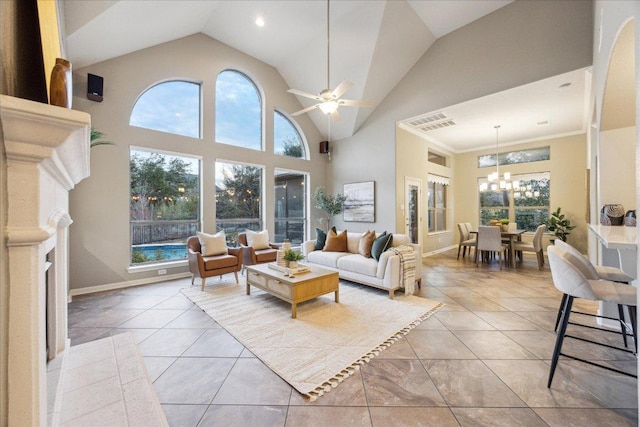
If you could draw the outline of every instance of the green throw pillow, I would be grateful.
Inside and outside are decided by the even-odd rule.
[[[385,230],[379,237],[374,240],[371,251],[371,255],[375,260],[379,260],[382,253],[392,246],[392,242],[393,236],[392,234],[387,234]]]
[[[316,241],[315,245],[314,250],[322,250],[324,247],[326,242],[327,234],[322,229],[316,228]],[[331,228],[335,233],[336,231],[335,226]]]

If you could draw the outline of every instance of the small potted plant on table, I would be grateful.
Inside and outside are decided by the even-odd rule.
[[[292,249],[287,249],[284,254],[284,258],[288,263],[288,267],[293,269],[298,267],[298,261],[299,261],[305,258],[304,257],[300,252],[295,251]]]

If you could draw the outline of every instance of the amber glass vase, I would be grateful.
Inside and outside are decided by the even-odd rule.
[[[50,82],[50,104],[66,108],[71,108],[72,104],[72,67],[70,62],[61,58],[56,58],[56,63],[52,70]]]

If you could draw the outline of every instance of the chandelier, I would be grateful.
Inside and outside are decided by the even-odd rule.
[[[489,174],[487,178],[487,182],[484,182],[479,185],[479,189],[481,192],[491,190],[491,191],[506,190],[510,190],[515,187],[515,188],[519,188],[519,183],[515,180],[512,184],[510,181],[511,177],[509,172],[505,172],[503,176],[500,176],[499,167],[499,155],[498,151],[499,141],[499,131],[500,125],[495,125],[494,127],[496,131],[496,171]]]

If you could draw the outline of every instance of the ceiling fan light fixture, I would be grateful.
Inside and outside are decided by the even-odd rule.
[[[319,109],[321,110],[323,114],[328,115],[330,115],[334,113],[338,108],[339,104],[335,100],[331,100],[322,103],[318,105]]]

